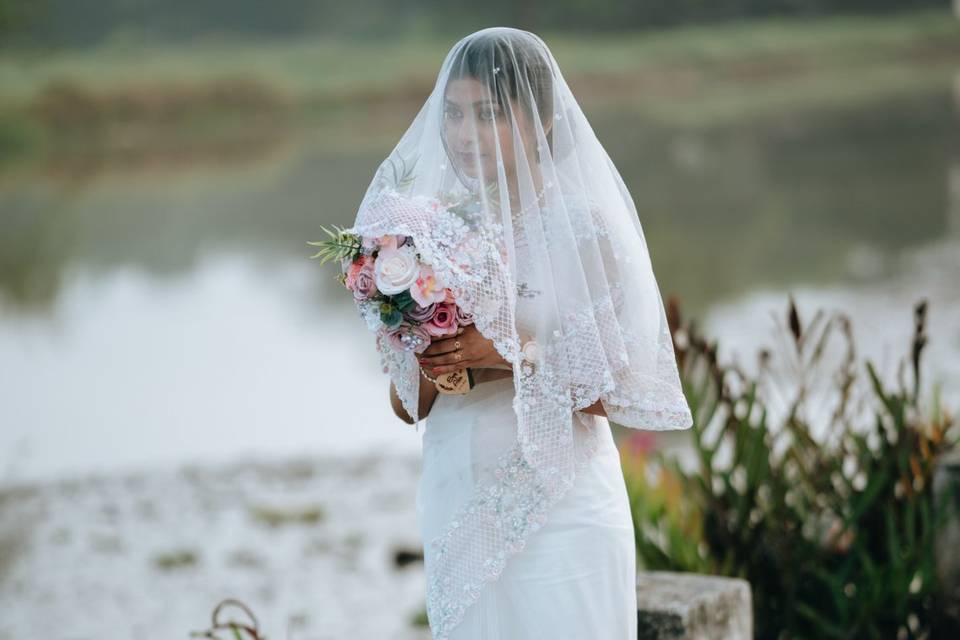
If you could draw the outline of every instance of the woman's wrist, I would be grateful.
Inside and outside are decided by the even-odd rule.
[[[479,384],[492,381],[498,379],[513,376],[511,369],[503,369],[493,366],[487,367],[475,368],[473,374],[476,383]]]

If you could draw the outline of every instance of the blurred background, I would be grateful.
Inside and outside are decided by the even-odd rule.
[[[692,0],[509,2],[245,0],[0,0],[0,611],[0,638],[175,638],[206,627],[214,604],[233,595],[249,603],[272,638],[424,638],[422,565],[405,560],[421,545],[413,500],[419,466],[420,432],[394,418],[374,344],[330,266],[308,259],[324,225],[349,225],[373,173],[420,108],[451,45],[471,31],[496,24],[530,29],[543,37],[636,201],[661,290],[718,342],[721,357],[750,369],[791,294],[803,315],[822,307],[849,313],[859,349],[891,380],[913,329],[909,307],[922,296],[929,300],[927,380],[956,402],[960,387],[960,20],[947,0]],[[684,434],[663,434],[659,446],[684,451]]]

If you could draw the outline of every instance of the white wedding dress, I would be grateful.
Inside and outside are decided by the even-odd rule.
[[[467,608],[463,620],[451,631],[450,640],[635,640],[637,636],[636,557],[633,523],[618,451],[606,418],[576,411],[571,417],[577,429],[598,429],[599,449],[561,500],[551,509],[547,523],[529,536],[524,548],[508,559],[499,579],[486,583],[477,602]],[[475,473],[512,444],[516,437],[516,419],[512,404],[515,382],[508,376],[479,384],[465,395],[438,395],[426,421],[422,439],[423,465],[416,499],[427,566],[433,561],[429,541],[441,534],[457,509],[468,499]]]

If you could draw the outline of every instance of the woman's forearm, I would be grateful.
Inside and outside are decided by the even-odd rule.
[[[427,417],[439,393],[435,385],[422,377],[419,387],[418,415],[421,419]],[[474,381],[478,384],[513,375],[512,366],[508,364],[491,367],[473,368]],[[408,424],[414,424],[412,418],[405,409],[391,380],[390,387],[390,398],[393,411],[399,418]]]
[[[418,414],[421,419],[428,415],[434,402],[439,394],[439,390],[437,389],[436,385],[425,378],[421,374],[419,386],[419,395]]]
[[[422,378],[419,385],[418,412],[418,416],[421,420],[427,416],[439,392],[434,384]],[[390,388],[390,397],[392,409],[397,416],[407,424],[414,424],[414,420],[405,409],[399,397],[393,381],[391,379]]]
[[[600,416],[607,417],[607,414],[602,404],[601,400],[598,399],[596,402],[591,405],[580,410],[580,411],[591,414]]]
[[[418,414],[421,419],[427,417],[439,392],[434,384],[422,379],[420,386],[420,391],[418,407]],[[512,369],[489,368],[474,369],[474,378],[477,384],[505,377],[512,376]],[[391,403],[394,413],[407,424],[414,424],[412,417],[407,413],[400,400],[392,380],[390,386],[390,393]],[[607,417],[607,414],[599,398],[595,403],[579,411],[600,416]]]
[[[394,411],[395,415],[408,424],[413,424],[413,420],[403,406],[394,384],[391,379],[389,393],[392,410]]]
[[[502,365],[496,365],[489,367],[476,370],[475,377],[479,382],[483,382],[513,375],[512,365],[507,363]],[[603,417],[608,417],[600,399],[599,399],[591,405],[580,410],[580,411]]]

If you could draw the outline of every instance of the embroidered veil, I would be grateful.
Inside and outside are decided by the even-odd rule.
[[[600,399],[611,421],[635,429],[661,430],[690,428],[693,420],[680,384],[669,327],[635,205],[621,177],[584,116],[547,45],[535,34],[505,26],[477,31],[456,43],[444,59],[434,89],[397,145],[379,167],[361,203],[352,231],[364,235],[403,234],[412,238],[423,260],[428,260],[481,332],[514,367],[516,438],[477,456],[472,465],[473,496],[455,509],[444,534],[423,542],[436,552],[427,567],[427,614],[435,638],[445,639],[489,580],[496,579],[508,561],[549,517],[550,509],[564,494],[597,445],[590,415],[574,421],[573,414]],[[406,411],[418,422],[419,384],[424,384],[414,351],[395,352],[380,336],[376,344]],[[361,306],[360,313],[373,322],[378,309]]]

